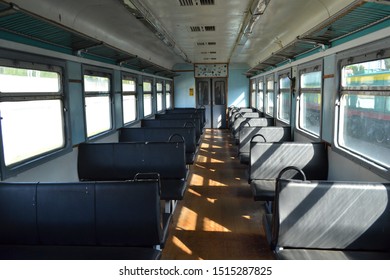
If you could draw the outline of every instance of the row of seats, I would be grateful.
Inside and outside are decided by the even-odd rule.
[[[120,129],[117,143],[82,143],[78,147],[77,169],[80,182],[60,183],[3,183],[0,187],[0,223],[7,229],[0,231],[0,258],[5,259],[159,259],[168,234],[169,223],[174,209],[174,203],[184,198],[187,186],[188,165],[193,163],[197,148],[196,131],[198,122],[192,119],[204,119],[204,111],[195,109],[197,117],[186,119],[186,124],[169,126],[126,128]],[[181,113],[168,113],[177,114],[172,120],[183,118],[184,109]],[[202,133],[203,125],[197,130]]]
[[[194,163],[195,157],[197,153],[198,149],[196,138],[195,129],[194,127],[132,127],[130,128],[122,128],[119,132],[119,142],[178,142],[183,141],[185,144],[185,152],[186,164],[190,165]]]
[[[245,126],[243,122],[239,132],[237,144],[238,148],[238,154],[241,163],[248,165],[248,179],[252,192],[255,201],[266,201],[268,206],[274,200],[275,192],[275,184],[276,178],[281,170],[288,166],[293,166],[304,171],[308,179],[325,180],[328,175],[328,163],[326,145],[323,143],[316,143],[306,142],[302,143],[292,142],[292,135],[290,127],[272,126],[268,123],[263,125]],[[284,175],[288,178],[294,178],[299,175],[296,170],[292,170]],[[252,121],[257,124],[258,118],[247,119],[248,124]]]
[[[201,135],[203,134],[206,121],[205,114],[205,109],[185,108],[176,108],[178,109],[168,110],[163,114],[156,114],[153,119],[145,119],[141,120],[141,127],[177,127],[195,127],[196,143],[198,146],[200,143]]]
[[[41,183],[37,182],[27,183],[0,183],[0,259],[39,259],[44,260],[55,259],[59,260],[76,259],[159,259],[167,237],[170,215],[161,212],[160,187],[160,182],[156,176],[144,175],[142,180],[137,178],[130,181],[75,182],[65,183]]]
[[[310,259],[390,259],[390,245],[388,237],[390,230],[390,209],[389,204],[390,184],[377,182],[344,182],[327,180],[328,176],[327,144],[318,142],[306,143],[291,142],[291,129],[286,127],[269,127],[246,127],[242,129],[238,143],[240,160],[245,164],[249,163],[249,183],[255,200],[266,201],[267,211],[263,218],[263,223],[268,241],[277,259],[293,260]]]

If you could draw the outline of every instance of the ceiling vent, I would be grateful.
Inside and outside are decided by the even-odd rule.
[[[216,30],[215,26],[190,26],[189,28],[191,32],[207,32],[214,31]]]
[[[204,30],[207,31],[215,31],[215,26],[204,26]]]
[[[201,30],[201,26],[190,26],[191,33],[192,32],[200,32]]]
[[[199,6],[208,5],[215,5],[215,0],[179,0],[180,7],[181,6],[192,6],[197,5],[195,6],[201,5]]]
[[[201,6],[202,5],[215,5],[215,1],[213,0],[199,0]]]
[[[192,6],[194,5],[193,0],[179,0],[180,7],[181,6]]]
[[[216,42],[197,42],[196,45],[199,46],[207,46],[208,45],[209,46],[216,45]]]

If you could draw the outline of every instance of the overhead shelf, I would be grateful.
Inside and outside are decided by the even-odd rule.
[[[390,21],[390,8],[389,1],[378,1],[374,2],[360,1],[356,1],[354,4],[341,11],[319,25],[298,37],[288,45],[273,53],[267,58],[257,64],[246,72],[246,76],[251,77],[268,71],[285,63],[296,60],[298,57],[317,50],[331,48],[335,41],[375,25],[386,21]]]
[[[52,50],[58,51],[62,53],[88,58],[116,65],[143,72],[164,77],[171,78],[177,75],[175,72],[157,65],[130,53],[121,50],[107,44],[58,24],[45,19],[20,9],[19,7],[9,3],[0,2],[0,33],[2,38],[13,41]]]

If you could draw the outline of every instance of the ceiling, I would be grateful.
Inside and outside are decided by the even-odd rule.
[[[1,37],[85,57],[95,58],[145,72],[173,78],[175,65],[185,63],[234,63],[241,64],[248,69],[247,76],[253,76],[288,60],[293,60],[300,55],[319,48],[329,48],[338,39],[378,23],[390,24],[390,1],[384,0],[361,1],[351,0],[182,0],[166,0],[162,1],[148,0],[20,0],[0,1],[0,33]]]

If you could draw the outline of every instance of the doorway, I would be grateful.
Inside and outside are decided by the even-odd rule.
[[[227,78],[196,78],[196,103],[197,107],[204,107],[206,116],[206,128],[226,128],[226,114]]]

